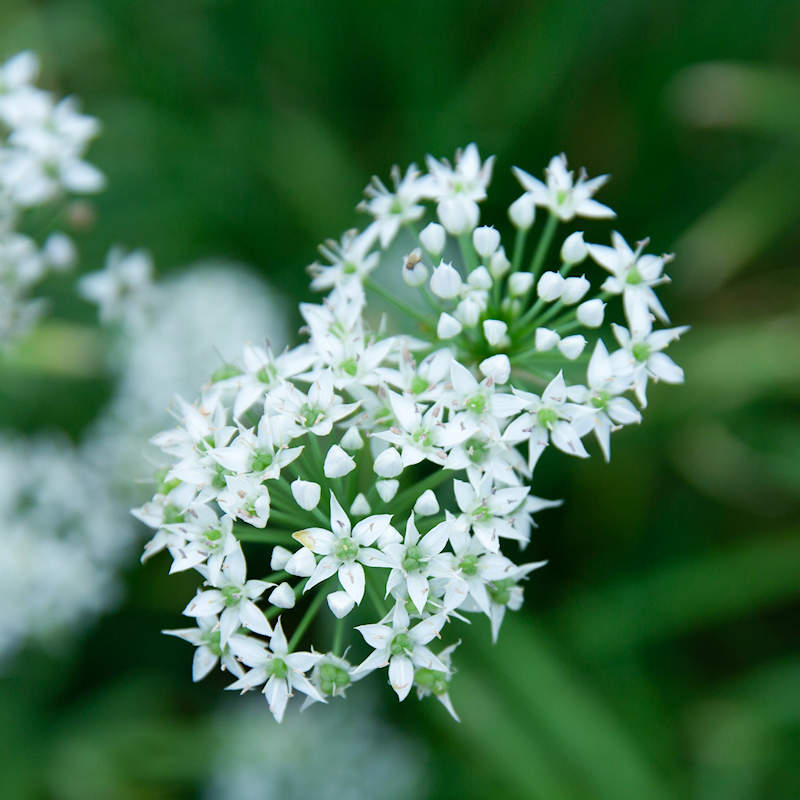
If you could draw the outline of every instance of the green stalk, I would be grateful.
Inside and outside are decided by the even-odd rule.
[[[478,265],[478,258],[473,246],[470,236],[467,234],[462,234],[458,236],[458,240],[461,253],[466,269],[467,273],[472,272]]]
[[[288,644],[289,652],[293,651],[315,616],[327,594],[321,586],[312,600],[298,625],[291,637]]]
[[[417,320],[423,324],[430,327],[432,323],[427,316],[397,298],[370,278],[365,278],[363,284],[365,288],[369,289],[402,312]]]
[[[529,271],[534,275],[534,284],[541,268],[546,257],[559,222],[558,218],[554,213],[550,212],[544,229],[537,244],[530,266]]]

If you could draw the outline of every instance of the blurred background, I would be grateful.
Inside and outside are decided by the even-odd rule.
[[[0,58],[30,46],[43,58],[42,86],[77,96],[105,128],[89,156],[108,175],[109,187],[92,205],[98,221],[79,236],[82,271],[98,270],[111,243],[149,248],[172,293],[163,314],[181,314],[189,331],[172,358],[163,349],[176,338],[167,324],[132,358],[145,373],[122,370],[97,335],[94,308],[76,298],[70,279],[57,275],[42,287],[52,311],[34,340],[0,363],[0,421],[6,437],[47,436],[90,452],[103,469],[120,462],[136,473],[136,451],[104,440],[103,417],[136,420],[138,411],[119,407],[120,385],[146,385],[136,375],[171,376],[187,353],[202,366],[189,389],[217,365],[191,332],[235,353],[241,340],[295,329],[293,302],[307,296],[305,269],[320,241],[362,221],[353,209],[371,175],[476,141],[484,155],[498,155],[492,191],[482,219],[505,225],[505,206],[519,193],[509,170],[514,163],[537,175],[554,153],[565,151],[572,165],[614,176],[599,198],[618,211],[620,231],[631,241],[650,235],[654,251],[676,251],[664,300],[675,324],[692,324],[692,332],[669,351],[686,370],[685,387],[654,386],[643,426],[617,435],[611,465],[545,456],[537,474],[536,493],[567,502],[541,518],[536,550],[551,562],[527,584],[525,609],[507,617],[499,643],[491,648],[485,626],[466,631],[451,695],[463,721],[457,726],[435,702],[398,704],[387,686],[352,690],[346,704],[275,725],[259,699],[222,696],[223,675],[192,686],[189,648],[157,632],[176,625],[191,583],[167,577],[163,561],[139,568],[135,541],[123,563],[114,609],[44,649],[31,642],[0,664],[0,769],[7,798],[485,798],[703,799],[800,798],[800,270],[800,5],[776,0],[485,2],[284,2],[220,0],[4,0],[0,9]],[[180,275],[181,270],[204,258],[210,284]],[[104,521],[111,538],[130,523]]]

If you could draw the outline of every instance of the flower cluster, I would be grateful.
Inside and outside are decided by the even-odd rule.
[[[373,219],[360,231],[350,231],[321,248],[324,260],[311,265],[312,287],[328,292],[321,304],[301,303],[307,342],[279,354],[262,345],[246,345],[239,361],[220,365],[196,402],[176,401],[177,426],[152,440],[171,458],[150,501],[133,513],[155,531],[143,557],[168,550],[174,571],[195,570],[203,583],[183,611],[196,625],[169,632],[195,645],[194,680],[202,678],[218,664],[235,678],[230,689],[261,689],[278,721],[295,692],[313,704],[344,694],[352,682],[383,668],[398,698],[433,695],[455,716],[448,692],[457,641],[449,635],[454,623],[483,614],[496,640],[506,610],[521,607],[525,578],[546,562],[511,559],[530,540],[536,512],[560,503],[531,495],[533,470],[548,447],[585,459],[591,433],[608,460],[611,433],[640,420],[649,381],[682,382],[683,372],[662,350],[686,328],[655,328],[668,318],[656,295],[669,257],[645,254],[646,241],[632,248],[615,232],[609,246],[584,242],[582,231],[571,232],[554,245],[559,226],[578,217],[611,218],[615,214],[592,197],[607,179],[570,173],[564,156],[553,157],[542,181],[516,168],[523,193],[508,208],[515,241],[509,258],[496,228],[478,225],[493,166],[472,143],[451,163],[428,157],[426,174],[414,166],[394,173],[392,188],[374,178],[359,208]],[[600,334],[608,302],[619,296],[625,324],[610,324],[616,344],[610,349]],[[578,267],[589,259],[608,275],[597,288]],[[526,247],[539,208],[547,211],[535,248]],[[376,313],[374,300],[391,307],[395,314]],[[382,264],[394,269],[377,280],[373,275]]]
[[[33,324],[41,312],[41,302],[29,298],[31,288],[49,272],[69,269],[75,262],[75,247],[70,238],[62,231],[51,231],[42,244],[25,231],[49,231],[54,213],[53,206],[70,194],[95,193],[104,187],[104,179],[99,170],[83,159],[89,144],[99,133],[99,123],[95,118],[81,114],[74,98],[56,99],[49,93],[33,85],[39,70],[38,59],[26,50],[0,65],[0,346],[17,337]]]
[[[101,475],[84,461],[82,454],[67,442],[52,438],[26,439],[3,436],[0,440],[0,509],[4,522],[0,536],[0,570],[4,576],[0,590],[0,608],[4,611],[0,625],[0,662],[5,661],[27,642],[38,643],[52,650],[53,639],[73,633],[113,603],[117,594],[116,567],[128,556],[132,538],[132,526],[123,508],[114,502]]]

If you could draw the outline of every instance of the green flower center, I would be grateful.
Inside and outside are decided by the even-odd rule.
[[[203,634],[202,639],[203,644],[215,655],[218,657],[222,655],[222,649],[220,643],[220,631],[210,631]]]
[[[476,437],[472,437],[465,442],[465,449],[472,463],[479,464],[485,460],[489,452],[489,446],[487,442]]]
[[[300,422],[306,427],[311,427],[317,423],[320,418],[324,416],[324,412],[317,407],[305,403],[300,410]]]
[[[625,282],[630,285],[637,285],[643,283],[643,278],[636,264],[634,262],[630,267],[627,275],[625,279]]]
[[[478,556],[473,554],[469,554],[464,556],[459,565],[460,570],[464,575],[473,576],[477,574],[478,570]]]
[[[279,678],[279,679],[286,678],[288,674],[288,667],[284,661],[277,657],[273,657],[268,664],[266,668],[266,671],[268,675]]]
[[[423,564],[424,560],[424,555],[420,548],[416,545],[410,545],[406,550],[406,552],[402,562],[403,569],[407,572],[418,570]]]
[[[415,671],[415,682],[422,688],[430,691],[435,695],[441,695],[446,693],[448,689],[448,683],[446,673],[425,668],[420,668]]]
[[[481,414],[485,411],[487,403],[486,397],[482,394],[475,394],[466,400],[465,407],[470,411],[476,414]]]
[[[492,601],[499,605],[507,605],[511,598],[511,590],[515,584],[514,579],[503,579],[487,584],[487,588]]]
[[[358,365],[355,358],[350,358],[342,362],[340,366],[341,370],[351,377],[355,377],[358,371]]]
[[[341,561],[353,561],[357,557],[359,550],[359,544],[351,538],[348,537],[340,539],[336,546],[335,555]]]
[[[411,382],[411,391],[414,395],[418,395],[426,391],[428,387],[428,383],[422,376],[416,375]]]
[[[223,596],[226,606],[232,606],[236,605],[241,601],[242,595],[241,587],[229,585],[221,588],[220,590]]]
[[[593,407],[599,410],[602,410],[606,408],[611,398],[610,394],[604,390],[596,391],[591,399],[591,403]]]
[[[259,472],[266,470],[272,465],[274,458],[274,454],[266,451],[261,451],[256,454],[252,463],[252,471]]]
[[[277,376],[277,372],[274,366],[269,364],[261,368],[256,374],[256,378],[261,382],[267,385],[269,385],[273,383]]]
[[[412,643],[409,637],[406,633],[400,633],[394,637],[390,645],[390,651],[391,655],[401,655],[412,650]]]
[[[177,507],[171,504],[169,504],[164,507],[163,514],[163,524],[172,524],[179,523],[184,521],[184,515]]]
[[[544,407],[537,412],[537,416],[540,426],[547,428],[554,424],[558,419],[558,415],[556,411],[550,408]]]
[[[414,443],[422,447],[433,447],[433,438],[431,432],[427,429],[421,428],[414,433],[411,438]]]
[[[334,694],[337,689],[345,687],[350,684],[350,677],[347,671],[341,667],[331,663],[323,663],[320,667],[319,673],[320,679],[320,687],[323,693],[327,695]]]
[[[634,357],[638,362],[643,363],[647,361],[651,353],[651,348],[647,343],[641,342],[633,345],[632,349],[632,353]]]

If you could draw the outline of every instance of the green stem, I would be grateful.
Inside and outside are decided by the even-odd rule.
[[[559,222],[558,217],[554,214],[551,211],[539,240],[530,265],[530,271],[534,277],[534,283],[540,271],[550,246]]]
[[[469,234],[460,234],[458,240],[460,249],[467,273],[472,272],[478,265],[478,259]]]
[[[511,266],[511,272],[518,271],[522,261],[526,239],[530,228],[526,229],[518,229],[516,234],[513,254]]]
[[[366,580],[365,584],[368,595],[376,610],[379,614],[381,619],[386,615],[387,611],[384,601],[379,591],[372,582],[373,570],[369,569],[365,570],[366,576]]]
[[[344,618],[338,618],[335,624],[332,650],[333,654],[338,656],[341,655],[342,645],[343,640],[344,622]]]
[[[395,515],[411,508],[422,493],[430,488],[434,488],[443,482],[453,477],[452,470],[440,469],[418,483],[398,494],[388,506],[389,511]]]
[[[292,531],[274,529],[266,530],[243,525],[242,526],[236,525],[234,529],[234,534],[239,541],[286,545],[292,543],[291,535]]]
[[[369,289],[399,310],[416,319],[427,326],[431,326],[431,322],[426,315],[420,312],[397,298],[370,278],[365,278],[363,284],[365,288]]]
[[[289,652],[293,651],[315,616],[327,594],[321,586],[312,600],[294,632],[291,637],[288,644]]]

